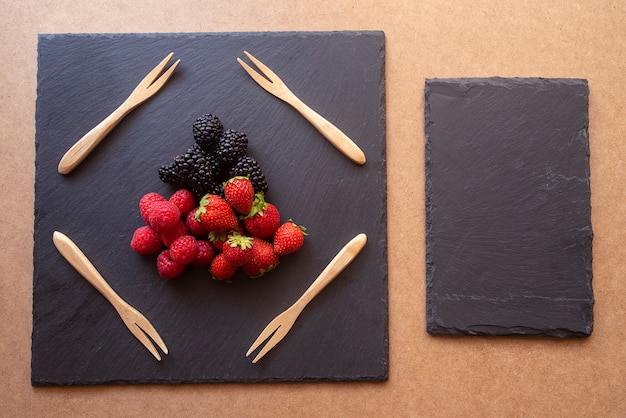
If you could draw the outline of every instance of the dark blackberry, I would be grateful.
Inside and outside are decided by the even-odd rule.
[[[261,192],[266,193],[268,190],[268,185],[264,174],[262,171],[260,166],[256,160],[250,156],[244,155],[237,160],[230,170],[229,177],[240,176],[245,176],[249,175],[254,189],[255,193]]]
[[[206,152],[213,152],[216,148],[220,138],[224,131],[222,123],[219,118],[211,114],[206,114],[194,121],[192,128],[195,142]]]
[[[229,129],[223,133],[218,142],[216,152],[215,152],[222,166],[231,166],[246,153],[248,143],[248,139],[245,133]]]
[[[192,148],[188,149],[185,154],[176,156],[171,164],[162,166],[159,170],[159,176],[161,180],[177,187],[183,187],[188,189],[198,197],[200,197],[214,189],[216,181],[216,177],[219,173],[214,172],[215,161],[196,144]]]

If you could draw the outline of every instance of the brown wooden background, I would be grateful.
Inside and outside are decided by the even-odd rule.
[[[626,417],[626,307],[626,87],[626,2],[589,0],[532,1],[278,0],[199,1],[195,0],[114,0],[106,2],[55,0],[0,1],[0,186],[0,229],[3,240],[0,255],[0,416],[111,416],[115,415],[216,416],[571,416]],[[390,350],[390,381],[383,383],[249,384],[48,388],[30,387],[30,345],[32,294],[32,255],[35,112],[38,33],[219,32],[241,31],[358,30],[384,30],[386,39]],[[423,87],[425,77],[475,77],[499,76],[581,77],[590,80],[590,127],[594,252],[595,329],[591,338],[583,340],[532,340],[512,338],[432,338],[425,333],[424,282],[424,238]]]

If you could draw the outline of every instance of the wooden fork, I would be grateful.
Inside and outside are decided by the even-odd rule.
[[[180,62],[180,60],[175,61],[159,78],[159,76],[173,55],[171,52],[141,81],[126,100],[106,118],[87,133],[70,148],[61,159],[58,166],[58,172],[62,174],[68,174],[78,166],[122,119],[135,108],[158,92],[169,79]]]
[[[285,337],[293,325],[300,314],[311,300],[336,277],[342,272],[359,253],[365,245],[367,241],[366,235],[361,233],[347,243],[331,261],[327,266],[300,298],[290,307],[270,322],[251,346],[246,354],[246,358],[253,352],[266,340],[271,336],[268,342],[254,359],[252,363],[256,363],[260,359]]]
[[[294,94],[289,89],[279,77],[271,70],[261,62],[246,51],[243,51],[246,55],[259,69],[265,76],[265,77],[257,72],[241,59],[236,59],[245,70],[260,86],[273,95],[284,101],[292,106],[303,116],[328,140],[340,151],[354,162],[360,165],[366,164],[366,157],[362,150],[346,135],[334,125],[309,107]]]
[[[111,303],[118,313],[125,324],[131,332],[152,354],[159,362],[162,358],[148,337],[148,336],[158,345],[165,354],[168,354],[168,349],[159,334],[150,322],[138,311],[123,300],[110,286],[91,263],[84,254],[69,237],[58,231],[53,232],[53,241],[57,249],[76,270],[106,298]]]

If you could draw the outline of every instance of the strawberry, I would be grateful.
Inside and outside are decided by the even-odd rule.
[[[242,235],[237,232],[228,235],[228,239],[223,243],[222,251],[227,261],[234,266],[240,266],[249,262],[253,255],[252,248],[253,238]]]
[[[151,204],[148,212],[149,220],[148,224],[158,232],[162,233],[162,232],[174,229],[178,224],[180,220],[180,211],[174,204],[165,200],[163,201],[157,201]]]
[[[170,197],[169,201],[175,204],[179,208],[180,212],[183,217],[187,216],[188,213],[196,207],[196,201],[195,197],[192,192],[186,189],[179,189]]]
[[[190,211],[187,215],[185,221],[187,228],[191,234],[197,237],[206,237],[209,232],[207,228],[198,220],[196,218],[196,214],[198,207]]]
[[[212,277],[216,280],[226,280],[230,279],[234,277],[238,269],[238,267],[231,264],[227,261],[223,253],[218,253],[213,259],[210,266],[210,270]]]
[[[139,204],[140,214],[146,224],[149,224],[149,209],[152,204],[157,201],[165,201],[166,199],[157,192],[150,192],[141,197]]]
[[[131,240],[131,248],[138,253],[144,255],[154,254],[160,251],[163,245],[162,243],[160,234],[149,226],[142,226],[135,231]]]
[[[229,235],[235,232],[239,233],[240,235],[244,235],[245,233],[242,227],[239,224],[235,229],[220,233],[209,232],[208,237],[209,240],[218,251],[222,251],[224,242],[227,240]]]
[[[265,239],[271,239],[280,225],[280,216],[276,207],[272,204],[265,201],[263,193],[257,193],[254,202],[252,209],[246,218],[244,218],[244,227],[251,235]]]
[[[241,214],[246,215],[250,212],[255,196],[254,189],[249,177],[239,176],[235,176],[223,184],[223,187],[225,199],[235,210]]]
[[[190,263],[195,266],[205,266],[209,264],[213,259],[215,255],[215,250],[209,241],[205,240],[197,240],[198,252],[195,259]]]
[[[224,199],[219,196],[211,194],[207,194],[201,199],[200,206],[196,213],[196,219],[200,221],[209,231],[218,233],[222,232],[226,232],[235,228],[238,226],[238,220],[232,208]]]
[[[195,237],[189,235],[185,235],[176,239],[171,245],[169,249],[170,251],[170,256],[172,260],[181,264],[185,265],[189,264],[194,261],[198,253],[198,246]]]
[[[251,260],[242,266],[242,270],[250,277],[255,278],[260,277],[277,266],[279,262],[279,256],[274,252],[272,244],[260,238],[253,237],[253,244],[252,249],[253,255]]]
[[[181,275],[185,268],[185,265],[172,260],[170,255],[170,251],[166,249],[166,250],[161,251],[157,258],[157,269],[160,276],[165,279],[169,280]]]
[[[273,244],[276,254],[281,255],[291,254],[296,252],[302,247],[306,233],[305,232],[306,228],[295,224],[291,219],[278,228],[274,236]]]

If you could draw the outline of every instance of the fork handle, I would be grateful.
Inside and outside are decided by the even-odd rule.
[[[322,290],[347,267],[360,252],[367,242],[366,234],[362,233],[355,237],[344,246],[320,274],[305,292],[293,305],[299,305],[302,309]]]
[[[332,144],[342,153],[356,163],[360,165],[365,164],[366,160],[364,152],[345,134],[338,128],[303,102],[297,96],[290,94],[289,103],[303,116]]]
[[[62,174],[67,174],[74,170],[93,150],[120,121],[135,107],[128,100],[123,103],[102,121],[88,132],[71,147],[63,156],[58,165],[58,172]]]
[[[53,241],[57,249],[70,264],[93,286],[119,311],[126,304],[121,298],[110,286],[96,269],[90,261],[72,240],[64,234],[56,230],[53,234]]]

